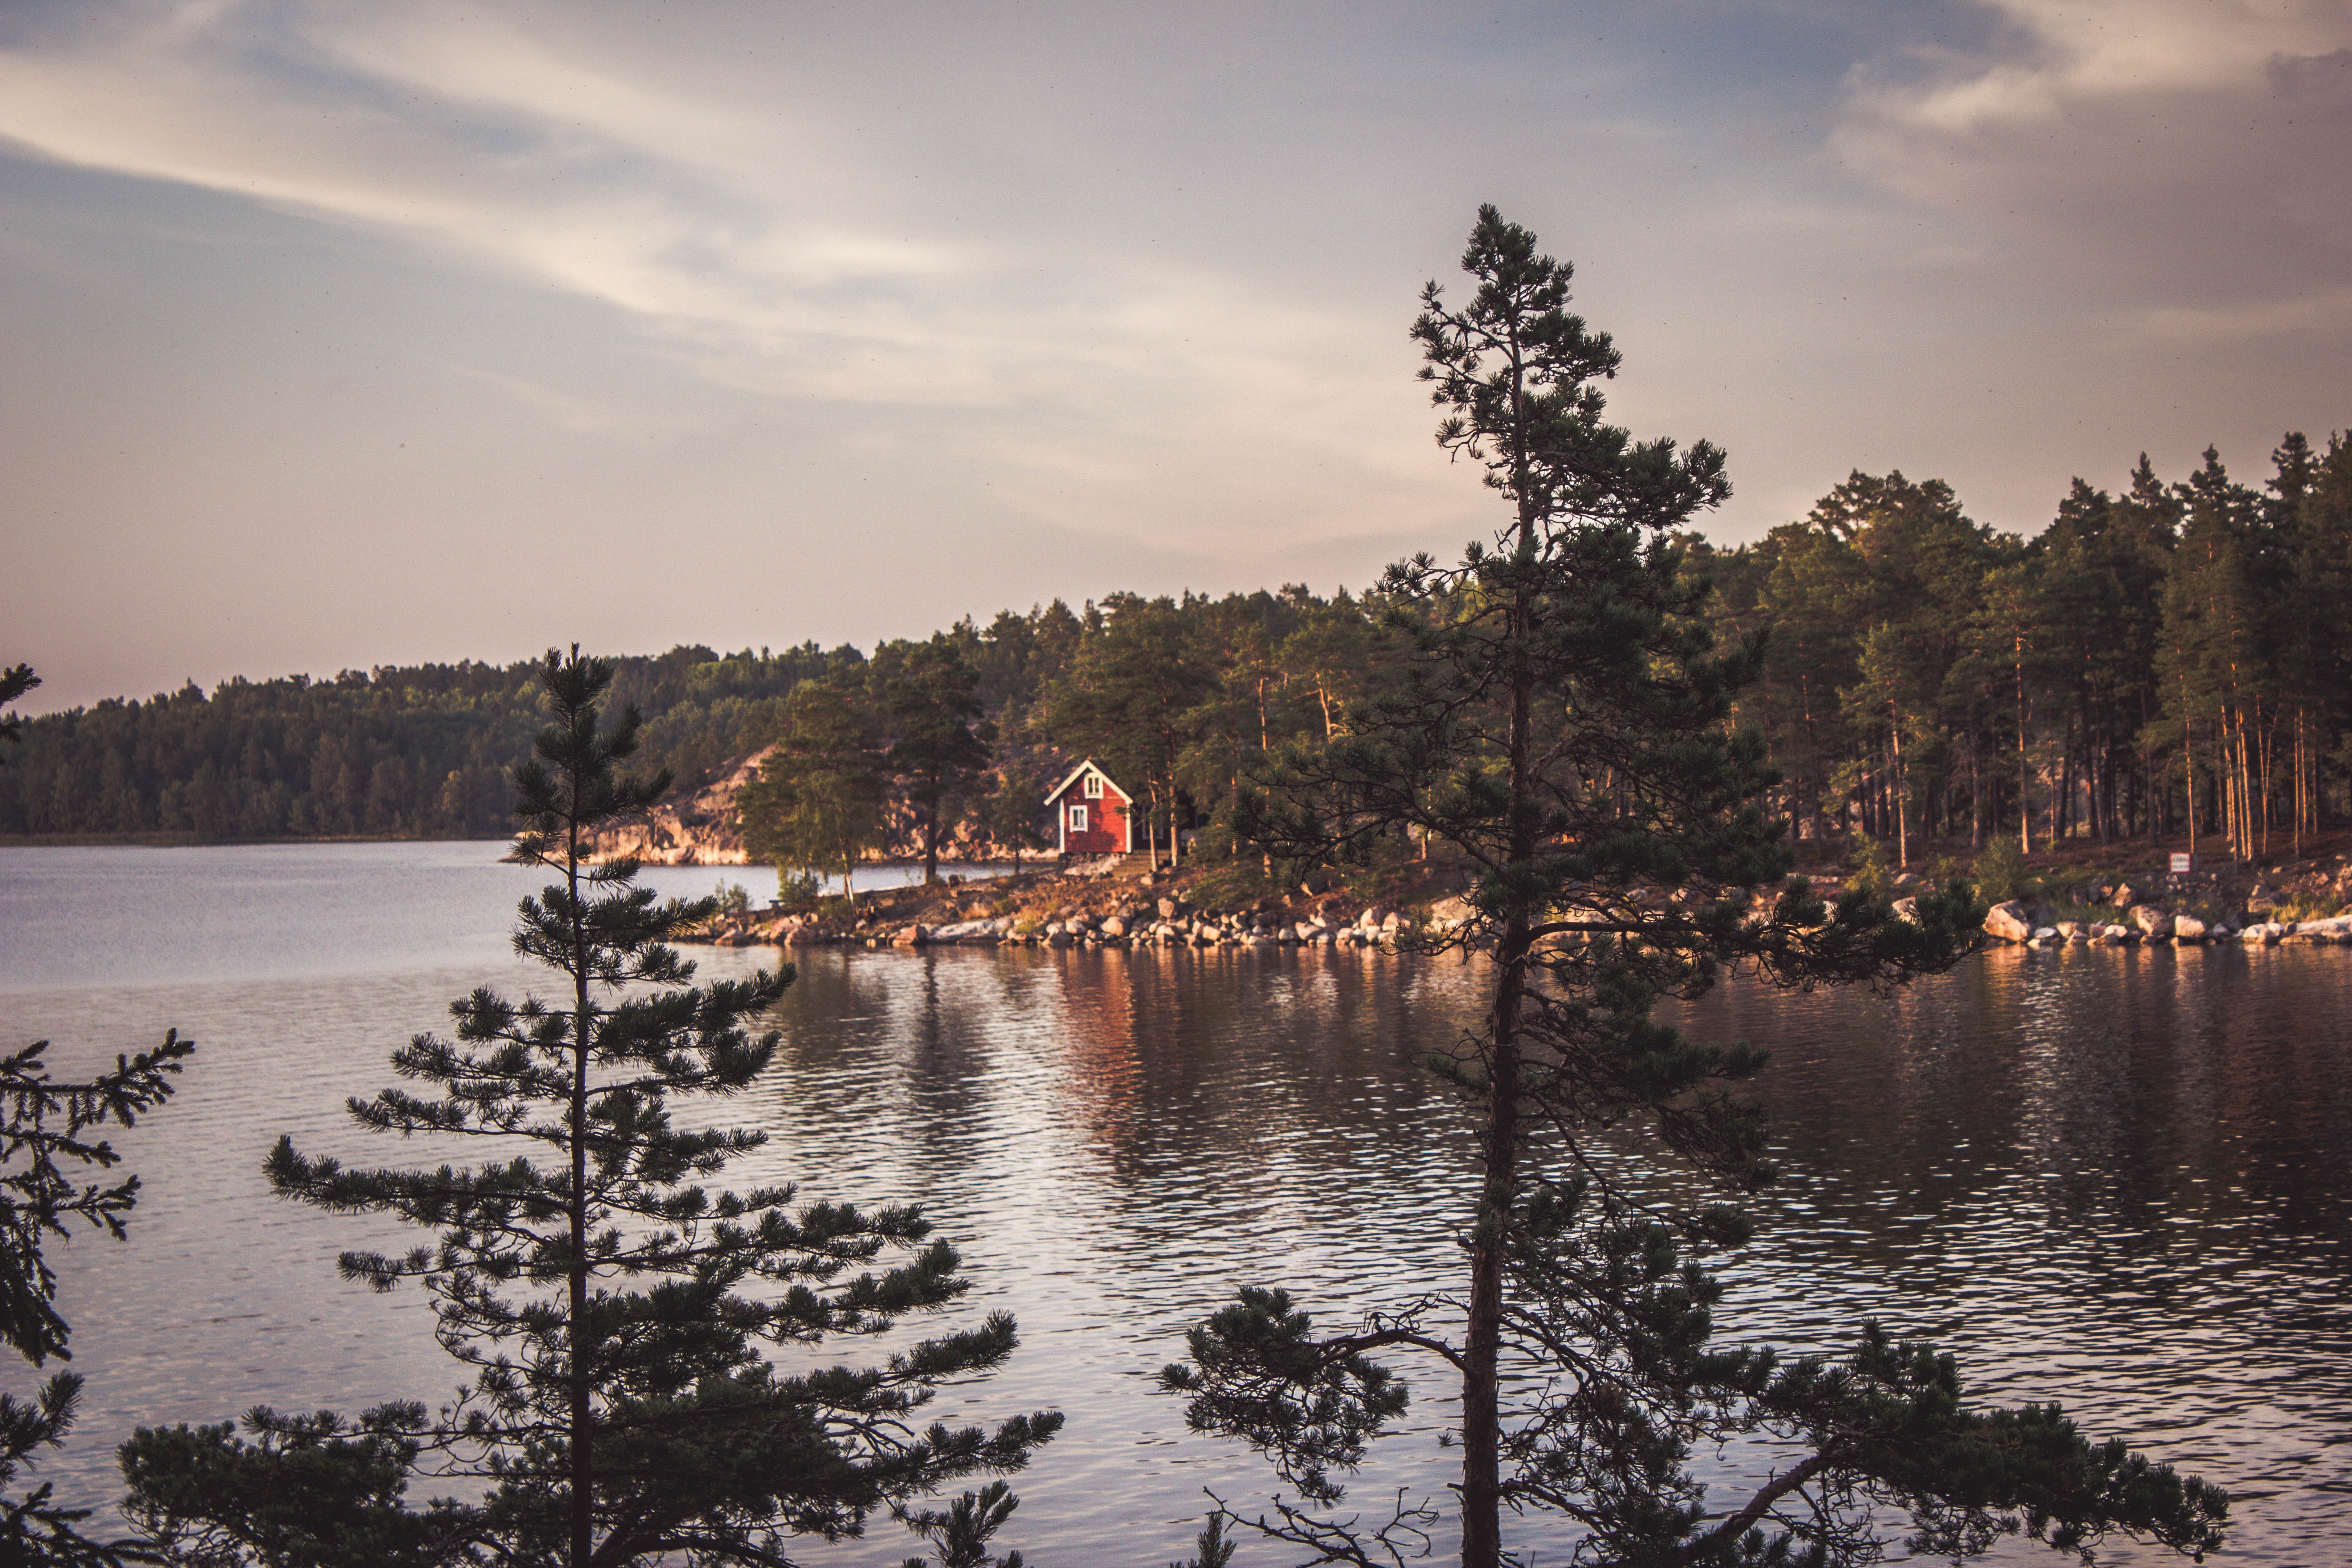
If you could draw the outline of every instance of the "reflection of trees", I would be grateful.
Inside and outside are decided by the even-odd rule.
[[[944,1186],[970,1195],[982,1167],[1097,1184],[1139,1242],[1192,1227],[1249,1223],[1279,1212],[1286,1226],[1311,1217],[1313,1229],[1389,1222],[1450,1192],[1439,1147],[1463,1136],[1463,1119],[1450,1094],[1420,1067],[1423,1055],[1454,1040],[1474,1002],[1454,968],[1365,953],[1019,949],[876,954],[817,949],[799,953],[803,974],[778,1014],[787,1042],[762,1098],[777,1147],[820,1152],[820,1165],[773,1174],[827,1178],[866,1195],[937,1201]],[[1401,1194],[1398,1174],[1427,1165],[1411,1193]]]
[[[2331,1251],[2352,1249],[2344,1205],[2352,1185],[2334,1152],[2352,1144],[2352,1050],[2346,1049],[2346,965],[2325,950],[2154,947],[1991,951],[1950,974],[1918,983],[1892,1003],[1854,995],[1783,996],[1743,983],[1727,986],[1691,1014],[1692,1027],[1719,1038],[1744,1038],[1774,1053],[1763,1086],[1788,1173],[1781,1199],[1811,1221],[1772,1229],[1749,1274],[1779,1278],[1793,1268],[1846,1288],[1867,1280],[1920,1304],[1997,1298],[2005,1311],[2027,1311],[2036,1299],[2167,1290],[2201,1277],[2226,1291],[2224,1258],[2243,1256],[2252,1237],[2294,1255],[2320,1229]],[[2038,1262],[2052,1272],[2030,1287]]]

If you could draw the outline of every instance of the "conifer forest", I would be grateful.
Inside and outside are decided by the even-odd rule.
[[[1803,516],[1736,548],[1678,532],[1682,574],[1714,585],[1701,611],[1723,638],[1765,632],[1765,663],[1729,721],[1759,729],[1780,778],[1770,802],[1801,840],[1860,831],[1909,851],[1911,839],[1977,847],[2005,834],[2028,850],[2061,840],[2187,839],[2238,858],[2287,848],[2352,808],[2352,440],[2287,433],[2259,469],[2208,450],[2193,473],[2164,476],[2147,458],[2106,487],[2079,478],[2031,538],[1979,522],[1943,481],[1853,472]],[[1061,602],[954,625],[922,643],[717,652],[698,645],[619,660],[614,700],[644,712],[646,755],[689,784],[786,737],[793,689],[827,679],[872,714],[877,752],[900,737],[891,699],[918,648],[962,666],[996,733],[998,764],[1043,775],[1080,753],[1124,763],[1152,791],[1161,818],[1223,834],[1247,754],[1337,735],[1346,704],[1381,692],[1395,664],[1381,591],[1321,595],[1290,584],[1223,597],[1108,595],[1075,611]],[[31,719],[0,784],[0,833],[27,838],[496,837],[508,831],[505,773],[526,754],[539,721],[530,662],[504,668],[468,662],[221,683]],[[988,845],[982,790],[950,801]]]

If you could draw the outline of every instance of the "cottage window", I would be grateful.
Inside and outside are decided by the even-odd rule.
[[[1101,798],[1104,793],[1104,782],[1101,775],[1090,773],[1083,779],[1082,795],[1090,799]]]
[[[1069,807],[1069,829],[1073,832],[1082,833],[1087,830],[1088,816],[1088,809],[1085,805],[1074,804]]]

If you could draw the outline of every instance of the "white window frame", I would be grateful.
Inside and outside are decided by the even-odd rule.
[[[1086,805],[1074,803],[1069,806],[1068,829],[1071,833],[1083,833],[1088,831],[1088,812]]]
[[[1099,773],[1089,773],[1084,778],[1082,784],[1082,795],[1088,799],[1100,799],[1104,795],[1104,780]]]

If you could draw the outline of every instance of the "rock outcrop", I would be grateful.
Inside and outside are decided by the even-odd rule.
[[[2008,900],[1990,907],[1982,928],[1990,935],[2006,942],[2025,942],[2032,938],[2034,929],[2030,911],[2018,900]]]
[[[764,751],[726,765],[716,778],[688,795],[677,795],[653,809],[645,821],[600,835],[593,843],[592,858],[612,859],[627,854],[651,865],[741,865],[749,862],[736,818],[736,797],[756,776],[759,765],[768,753]]]

